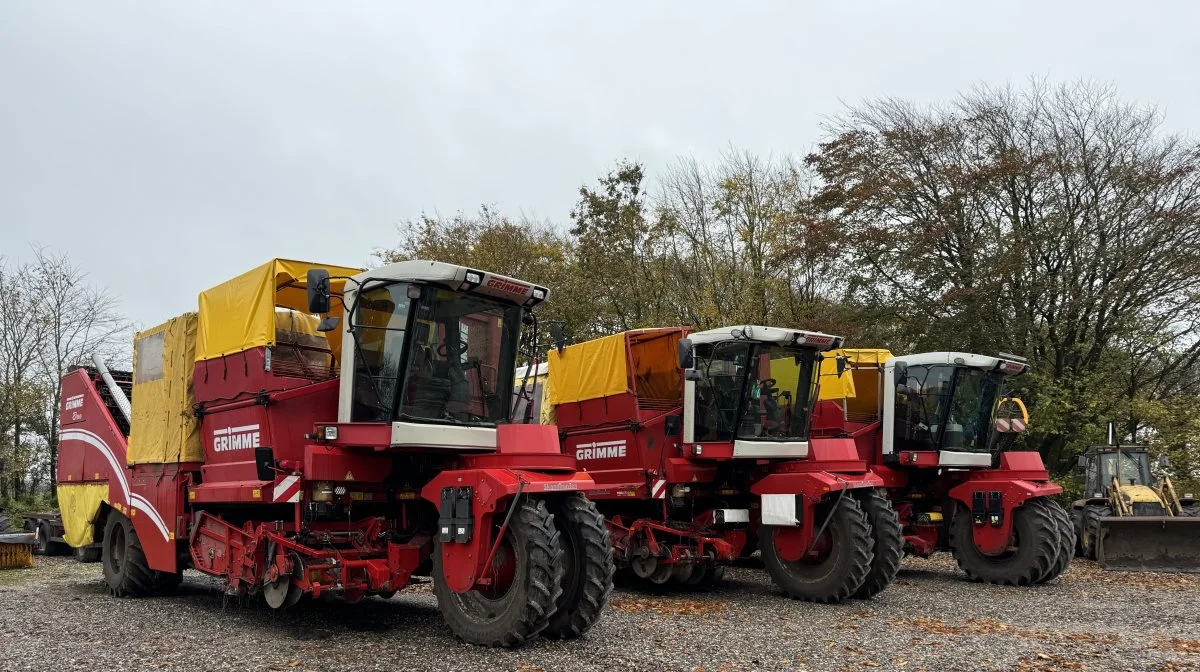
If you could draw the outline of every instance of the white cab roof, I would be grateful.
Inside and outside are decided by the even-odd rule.
[[[740,340],[787,345],[807,346],[820,350],[826,350],[840,347],[843,341],[843,337],[803,330],[755,325],[736,325],[692,333],[687,337],[695,344],[701,344],[732,340]]]
[[[1011,375],[1022,373],[1028,368],[1027,363],[990,356],[960,352],[930,352],[892,357],[885,362],[885,368],[893,368],[896,362],[902,362],[909,366],[946,364],[957,365],[986,370],[994,370],[998,369],[1003,373]]]
[[[526,304],[536,289],[541,291],[541,297],[534,297],[537,303],[547,300],[549,293],[547,289],[528,282],[478,269],[436,261],[412,260],[388,265],[366,271],[353,277],[355,281],[361,282],[369,278],[374,279],[405,281],[421,281],[441,284],[454,289],[460,289],[468,279],[468,273],[480,273],[479,283],[471,283],[470,291],[481,293],[522,304]]]

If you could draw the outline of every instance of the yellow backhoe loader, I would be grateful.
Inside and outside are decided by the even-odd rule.
[[[1074,503],[1073,512],[1078,554],[1098,561],[1108,570],[1200,572],[1200,504],[1192,493],[1178,494],[1167,476],[1156,481],[1151,474],[1149,452],[1145,447],[1109,445],[1091,447],[1078,459],[1084,485],[1084,497]],[[1161,468],[1169,465],[1164,455],[1158,463]]]

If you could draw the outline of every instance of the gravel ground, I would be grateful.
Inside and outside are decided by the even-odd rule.
[[[79,564],[68,558],[40,558],[34,569],[0,572],[0,670],[277,670],[283,672],[359,670],[679,670],[717,672],[740,670],[1148,670],[1171,672],[1200,669],[1200,576],[1110,573],[1079,560],[1059,580],[1039,588],[1003,588],[964,582],[948,555],[929,560],[908,559],[896,584],[875,599],[831,606],[802,603],[779,596],[761,570],[739,569],[728,572],[725,584],[710,592],[661,596],[618,590],[605,617],[583,640],[565,643],[543,641],[516,651],[483,649],[456,642],[441,622],[433,595],[425,585],[389,600],[370,598],[355,606],[334,602],[304,603],[287,612],[272,612],[260,603],[226,599],[213,579],[189,572],[179,596],[148,599],[113,599],[105,591],[98,564]]]

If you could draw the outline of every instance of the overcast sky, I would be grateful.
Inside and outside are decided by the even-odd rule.
[[[197,292],[275,256],[363,266],[375,247],[395,244],[395,225],[427,211],[448,214],[491,202],[504,212],[565,221],[580,184],[593,180],[622,156],[644,161],[652,173],[679,154],[711,159],[730,146],[763,152],[804,154],[819,137],[821,119],[847,103],[883,95],[938,102],[978,83],[1019,83],[1034,74],[1057,80],[1091,78],[1114,83],[1125,98],[1162,107],[1170,130],[1200,129],[1200,3],[1194,2],[756,2],[659,2],[576,3],[222,2],[55,2],[0,0],[0,256],[21,257],[36,245],[67,252],[121,299],[124,312],[146,327],[193,308]]]

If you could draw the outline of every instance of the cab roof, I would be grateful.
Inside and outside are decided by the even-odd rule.
[[[930,352],[907,355],[895,356],[885,362],[885,368],[892,368],[896,363],[901,362],[909,366],[926,365],[957,365],[986,370],[996,370],[1007,375],[1017,375],[1028,370],[1028,364],[1022,361],[962,352]]]
[[[704,344],[732,340],[740,340],[764,343],[812,347],[822,351],[840,347],[844,341],[844,337],[817,332],[795,329],[754,325],[735,325],[737,326],[722,327],[690,334],[688,338],[695,344]]]
[[[549,289],[533,283],[479,269],[443,262],[424,260],[410,260],[391,264],[357,274],[351,279],[358,284],[369,279],[436,283],[454,290],[472,291],[519,304],[529,306],[544,302],[549,297]]]

